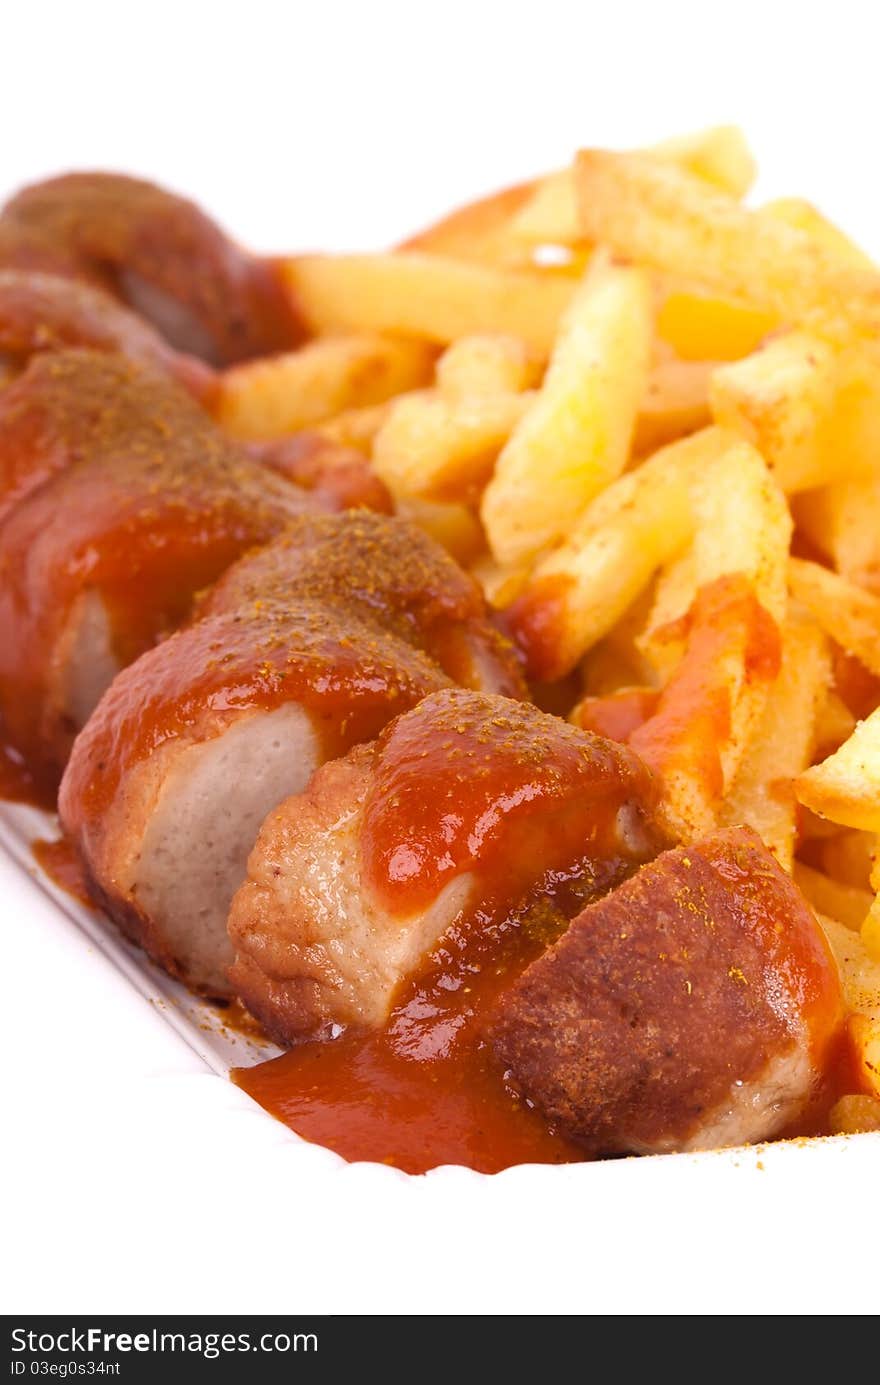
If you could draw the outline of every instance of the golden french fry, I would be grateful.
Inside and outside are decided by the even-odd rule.
[[[460,338],[449,346],[437,363],[436,382],[440,391],[453,398],[505,393],[520,393],[538,384],[540,377],[540,364],[522,340],[511,336],[479,334]]]
[[[827,218],[811,203],[801,198],[785,197],[767,203],[761,209],[762,214],[808,234],[817,242],[824,246],[843,262],[847,262],[857,268],[872,269],[876,267],[870,256],[852,241],[849,236]]]
[[[754,158],[742,132],[738,127],[727,125],[713,127],[667,139],[648,148],[645,153],[673,163],[692,175],[738,199],[745,196],[754,182],[757,170]]]
[[[696,595],[696,580],[693,547],[689,546],[658,573],[644,626],[636,635],[637,646],[661,684],[665,683],[683,656],[686,644],[686,617]]]
[[[501,566],[489,555],[484,555],[471,566],[471,572],[481,587],[488,602],[497,609],[502,609],[509,605],[522,591],[528,579],[529,571],[527,567],[514,568]]]
[[[806,606],[829,636],[848,652],[855,655],[871,671],[880,676],[880,598],[856,586],[816,563],[792,558],[789,563],[789,582],[792,595]]]
[[[774,339],[760,350],[742,360],[718,368],[712,378],[710,394],[713,416],[718,424],[740,434],[762,452],[784,490],[789,492],[819,485],[832,478],[841,461],[829,453],[827,440],[819,434],[834,406],[839,372],[838,354],[831,345],[805,332],[793,332]]]
[[[404,499],[397,504],[397,514],[415,524],[439,543],[464,567],[472,565],[484,551],[485,545],[481,528],[472,510],[462,504],[451,502],[438,502],[421,499]]]
[[[736,361],[756,350],[769,333],[778,327],[778,317],[763,309],[709,292],[669,276],[660,276],[657,330],[659,337],[673,348],[679,357],[688,361]]]
[[[506,188],[463,206],[405,241],[398,249],[406,251],[424,252],[460,259],[492,263],[508,240],[507,231],[511,219],[522,206],[530,200],[536,185],[531,181]]]
[[[716,429],[707,429],[667,446],[634,470],[622,476],[593,501],[559,547],[537,564],[528,587],[511,610],[511,618],[527,651],[536,676],[548,680],[570,672],[584,653],[615,626],[633,601],[644,591],[656,571],[679,553],[692,537],[694,524],[692,497],[697,478],[731,443],[729,436]]]
[[[717,822],[749,748],[766,714],[769,693],[777,686],[780,663],[779,626],[787,607],[786,568],[792,523],[784,499],[760,456],[746,443],[731,441],[695,480],[691,493],[695,524],[693,556],[696,597],[685,621],[686,649],[662,693],[656,714],[634,733],[630,743],[662,777],[666,812],[676,833],[688,839],[710,830]],[[764,762],[748,765],[738,808],[746,807],[770,829],[784,859],[795,831],[793,805],[789,824],[778,813],[770,824],[771,802],[758,783]],[[798,712],[811,729],[816,712],[811,701]],[[795,728],[790,728],[792,748],[801,758]],[[792,689],[786,684],[788,716],[793,713]],[[809,636],[803,636],[799,651],[805,656]],[[780,761],[788,748],[774,748]],[[767,733],[777,732],[772,720]]]
[[[858,934],[834,918],[820,913],[819,919],[840,968],[845,1001],[850,1014],[848,1025],[850,1047],[859,1084],[865,1093],[880,1097],[880,961],[869,956]]]
[[[534,392],[513,393],[513,386],[522,389],[530,376],[515,352],[506,358],[500,345],[511,338],[464,338],[452,345],[437,366],[438,390],[413,391],[391,402],[375,435],[372,454],[376,469],[394,494],[467,500],[488,481],[495,459],[534,402]],[[707,416],[706,393],[709,365],[671,361],[658,363],[651,375],[638,415],[634,443],[652,441],[656,448],[701,426]]]
[[[745,196],[754,181],[756,169],[754,160],[741,131],[733,126],[719,126],[672,138],[641,151],[646,156],[672,162],[693,175],[737,198]],[[512,238],[531,243],[567,245],[576,243],[581,237],[573,170],[568,168],[550,174],[539,181],[512,217],[509,230]]]
[[[880,372],[869,354],[852,349],[842,351],[813,333],[793,332],[774,339],[756,354],[715,371],[710,392],[714,421],[741,434],[755,445],[771,466],[780,485],[788,493],[819,487],[841,478],[877,472],[880,443]]]
[[[481,515],[493,555],[504,564],[521,563],[562,537],[587,504],[623,470],[628,455],[639,404],[647,386],[652,328],[649,285],[641,271],[600,261],[593,264],[564,316],[541,391],[501,452],[492,479],[484,494]]]
[[[671,359],[658,361],[653,368],[640,406],[631,450],[638,456],[644,456],[681,437],[705,427],[710,422],[709,385],[714,363],[707,361],[686,361]]]
[[[852,733],[855,727],[856,719],[841,697],[832,687],[827,690],[817,718],[814,752],[816,759],[825,758],[838,748]]]
[[[783,867],[791,872],[796,838],[796,804],[792,783],[794,778],[809,766],[817,719],[831,671],[827,641],[814,620],[795,614],[788,616],[782,631],[782,657],[779,675],[767,694],[766,706],[742,757],[739,767],[726,795],[718,820],[727,825],[747,824],[755,829]]]
[[[787,608],[788,554],[793,524],[783,496],[761,455],[746,442],[732,442],[722,455],[712,462],[698,479],[694,491],[696,526],[694,542],[694,576],[697,589],[724,575],[739,573],[747,577],[757,598],[777,623],[781,623]]]
[[[381,404],[346,410],[314,426],[314,431],[340,445],[352,448],[370,456],[376,435],[384,422],[394,401],[388,400]]]
[[[870,909],[862,924],[860,932],[862,942],[869,956],[876,962],[880,962],[880,895],[875,893]],[[872,874],[872,884],[876,891],[880,885],[876,869]]]
[[[816,813],[841,825],[872,832],[880,832],[880,708],[858,724],[851,737],[830,757],[802,773],[795,782],[795,790],[799,801]]]
[[[466,499],[478,492],[488,478],[501,448],[530,408],[534,397],[531,393],[500,392],[451,398],[437,391],[411,393],[395,401],[376,437],[373,449],[374,469],[396,497],[419,496],[429,499]]]
[[[552,349],[559,321],[577,285],[560,277],[504,270],[425,253],[407,253],[303,256],[283,261],[282,272],[287,286],[308,327],[318,335],[357,331],[389,332],[446,344],[461,336],[484,332],[507,334],[521,338],[536,355],[546,358]]]
[[[815,319],[834,333],[875,335],[880,327],[880,273],[856,267],[806,231],[759,212],[745,210],[729,196],[712,189],[672,163],[637,155],[585,149],[577,156],[576,181],[582,235],[633,260],[698,283],[776,315],[780,322],[794,324]]]
[[[687,643],[684,656],[661,693],[656,713],[632,734],[630,745],[659,776],[664,789],[663,804],[670,829],[681,839],[690,840],[712,830],[766,704],[767,694],[779,670],[779,629],[759,601],[748,578],[740,572],[723,575],[700,587],[687,620]]]
[[[864,1094],[852,1094],[843,1096],[834,1104],[829,1115],[829,1127],[832,1133],[846,1135],[880,1131],[880,1097]]]
[[[433,353],[425,343],[368,333],[313,341],[291,353],[257,359],[225,370],[220,377],[219,422],[235,436],[249,440],[271,440],[319,423],[344,410],[377,404],[397,394],[425,383],[433,374]]]
[[[575,245],[581,238],[575,191],[573,170],[569,167],[549,174],[537,182],[529,197],[511,219],[510,234],[514,240],[532,244]]]
[[[876,518],[880,508],[880,475],[872,477],[847,480],[795,497],[793,510],[798,526],[819,550],[829,558],[841,576],[858,586],[880,593],[880,530]]]
[[[873,897],[870,891],[842,883],[822,872],[797,861],[794,866],[794,879],[811,906],[819,913],[829,916],[858,933],[871,905]]]
[[[841,830],[835,836],[827,838],[821,845],[819,851],[821,867],[832,879],[864,891],[869,890],[874,863],[876,841],[872,834],[855,830]]]

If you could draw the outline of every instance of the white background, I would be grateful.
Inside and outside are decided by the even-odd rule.
[[[876,1310],[877,1197],[865,1146],[806,1153],[800,1167],[774,1154],[743,1159],[609,1165],[537,1184],[515,1175],[488,1182],[453,1173],[411,1182],[377,1169],[349,1169],[331,1176],[232,1088],[204,1071],[162,1024],[12,871],[0,875],[5,960],[2,1185],[11,1203],[2,1259],[6,1310],[445,1312],[835,1312]],[[398,239],[455,202],[566,161],[578,144],[641,144],[699,125],[736,120],[744,126],[762,162],[761,194],[804,193],[879,252],[877,28],[870,3],[600,3],[406,3],[311,0],[307,3],[31,3],[3,11],[0,95],[0,191],[71,167],[107,167],[153,176],[203,201],[238,237],[264,249],[372,247]]]

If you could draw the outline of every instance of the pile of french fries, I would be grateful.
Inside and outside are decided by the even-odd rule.
[[[586,728],[621,725],[621,709],[641,709],[625,726],[631,744],[662,777],[669,828],[686,841],[722,824],[751,823],[816,908],[840,963],[848,1001],[852,1093],[834,1109],[836,1129],[880,1128],[880,352],[880,269],[808,202],[793,198],[746,208],[756,167],[741,133],[725,126],[634,152],[580,151],[572,166],[466,206],[387,254],[295,257],[283,264],[288,287],[314,336],[300,351],[233,368],[224,377],[221,413],[226,426],[244,439],[272,439],[306,427],[369,456],[402,511],[438,537],[473,573],[523,649],[538,698]]]

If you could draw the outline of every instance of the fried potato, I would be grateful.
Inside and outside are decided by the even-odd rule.
[[[817,719],[830,675],[830,655],[826,639],[814,621],[796,613],[789,616],[782,630],[782,654],[780,672],[768,692],[764,711],[745,750],[739,767],[726,795],[718,818],[723,825],[752,825],[786,871],[791,871],[796,837],[796,803],[792,780],[809,765],[815,737]]]
[[[793,511],[797,525],[823,554],[829,558],[842,577],[858,586],[880,593],[880,529],[876,517],[880,509],[880,475],[859,479],[845,479],[794,498]]]
[[[817,717],[814,751],[816,758],[825,758],[838,748],[852,733],[855,728],[856,720],[849,708],[833,687],[828,687]]]
[[[461,338],[448,347],[436,365],[436,385],[450,399],[502,393],[520,393],[539,384],[541,365],[521,339],[503,335],[478,334]]]
[[[339,445],[352,448],[370,457],[375,437],[385,420],[394,401],[389,400],[381,404],[346,410],[314,426],[314,431]],[[396,396],[397,400],[404,396]]]
[[[795,791],[800,802],[817,814],[841,825],[872,832],[880,832],[880,708],[863,721],[858,723],[851,737],[830,757],[802,773],[795,782]]]
[[[730,196],[712,189],[672,163],[637,155],[585,149],[576,158],[576,183],[582,235],[634,261],[686,279],[774,314],[781,323],[796,324],[814,319],[832,333],[875,335],[880,325],[880,274],[857,267],[806,231],[771,216],[742,208]]]
[[[678,438],[699,430],[710,422],[709,386],[714,364],[709,361],[683,361],[675,358],[656,362],[651,372],[645,392],[640,404],[632,446],[635,456],[645,456]]]
[[[869,955],[858,935],[834,918],[820,914],[819,919],[840,968],[845,1001],[851,1013],[848,1023],[848,1035],[855,1069],[861,1089],[868,1094],[880,1097],[880,962]]]
[[[622,472],[628,456],[639,404],[645,393],[650,363],[652,327],[649,283],[639,270],[615,266],[603,258],[590,269],[563,319],[541,391],[503,449],[482,501],[481,514],[492,553],[503,564],[523,562],[564,536],[574,518],[582,512],[589,501]]]
[[[464,500],[477,498],[503,446],[533,404],[534,392],[518,394],[509,391],[451,398],[435,390],[408,394],[394,403],[376,436],[373,449],[373,467],[395,496],[421,496],[426,498]]]
[[[534,675],[545,680],[562,676],[574,667],[583,654],[614,627],[632,603],[645,589],[656,571],[676,556],[692,538],[694,528],[693,493],[697,480],[706,467],[732,444],[729,436],[712,427],[665,447],[636,469],[619,478],[593,501],[559,547],[537,563],[528,587],[510,611],[510,619],[528,653]]]
[[[741,131],[734,126],[719,126],[669,139],[642,151],[645,156],[672,162],[693,175],[737,198],[745,196],[754,181],[756,170],[755,162]],[[552,173],[539,181],[512,216],[509,229],[511,238],[534,244],[574,245],[582,236],[579,219],[573,170],[569,168]]]
[[[833,879],[841,883],[865,891],[869,890],[874,864],[876,842],[872,834],[856,830],[843,830],[822,842],[819,853],[822,869]]]
[[[236,437],[254,441],[275,439],[322,422],[344,410],[374,405],[429,381],[433,373],[434,352],[423,342],[364,333],[312,341],[294,352],[256,359],[224,371],[220,378],[220,394],[217,410],[220,424]]]
[[[743,133],[737,126],[723,125],[708,128],[667,139],[649,147],[644,153],[672,163],[708,184],[722,190],[735,199],[743,199],[753,185],[757,171],[755,160]]]
[[[880,1130],[880,1097],[864,1094],[853,1094],[841,1097],[834,1105],[829,1115],[829,1126],[832,1134],[857,1134]]]
[[[723,366],[714,373],[710,393],[714,421],[741,434],[761,451],[783,489],[789,493],[815,488],[847,476],[876,473],[880,456],[880,369],[869,353],[838,349],[814,333],[792,332],[772,340],[762,350],[736,363]]]
[[[739,573],[747,577],[758,600],[778,624],[783,620],[787,607],[788,554],[793,524],[783,495],[760,454],[745,442],[734,441],[701,473],[694,490],[696,529],[694,544],[694,574],[697,589],[724,575]]]
[[[521,338],[536,355],[546,358],[552,349],[561,316],[574,293],[575,283],[559,277],[509,271],[430,254],[409,253],[301,256],[284,261],[281,274],[308,328],[317,335],[373,330],[414,337],[446,345],[461,336],[485,332],[507,334]]]
[[[691,494],[695,526],[693,562],[696,596],[681,625],[686,644],[684,655],[662,692],[657,713],[635,732],[630,743],[662,777],[665,789],[664,803],[673,831],[688,841],[714,828],[731,797],[735,812],[750,812],[765,826],[784,860],[790,859],[794,833],[793,798],[786,817],[784,797],[775,805],[762,777],[766,762],[770,780],[784,779],[790,751],[800,770],[807,759],[802,745],[811,735],[822,672],[820,650],[811,646],[811,635],[792,629],[793,658],[815,659],[811,678],[806,666],[801,672],[804,688],[783,684],[779,717],[799,715],[802,727],[789,726],[790,742],[787,746],[773,716],[763,727],[770,738],[762,757],[746,765],[739,798],[733,796],[733,785],[767,713],[768,697],[777,686],[780,664],[779,626],[787,607],[786,572],[791,523],[785,501],[761,457],[746,443],[731,441],[696,479]],[[778,776],[773,771],[773,757],[782,767]]]
[[[847,262],[856,268],[872,270],[876,267],[872,259],[841,230],[808,201],[794,197],[777,198],[761,207],[762,214],[810,235],[814,241],[824,246],[843,262]]]
[[[529,567],[505,567],[499,564],[489,555],[484,555],[471,566],[471,574],[480,585],[488,602],[497,609],[502,609],[510,605],[522,591],[528,581]]]
[[[685,622],[687,641],[684,656],[662,691],[656,713],[632,734],[630,745],[659,776],[664,790],[662,803],[671,832],[681,840],[692,840],[712,830],[766,703],[767,693],[779,673],[779,629],[757,598],[748,577],[736,571],[701,586]]]
[[[534,245],[548,244],[565,246],[576,245],[582,238],[577,207],[573,169],[566,168],[547,175],[538,181],[522,207],[513,216],[510,223],[510,235],[513,240]]]
[[[657,327],[658,336],[673,348],[678,356],[687,361],[736,361],[756,350],[767,336],[780,326],[776,315],[753,305],[715,294],[670,276],[660,276]]]
[[[839,882],[827,874],[797,861],[794,866],[793,874],[796,883],[813,908],[819,913],[829,916],[858,933],[872,904],[873,896],[870,891]]]
[[[696,595],[696,575],[693,547],[689,546],[659,572],[654,586],[650,607],[643,627],[635,637],[638,648],[661,683],[665,683],[683,656],[685,648],[685,619]]]
[[[509,239],[507,229],[515,213],[531,199],[537,184],[525,182],[502,190],[463,206],[406,240],[399,248],[404,251],[417,251],[459,259],[491,263],[498,259]]]
[[[811,611],[817,622],[847,652],[855,655],[871,672],[880,675],[880,598],[863,590],[816,563],[792,558],[789,563],[789,582],[792,595]]]
[[[404,499],[397,504],[397,513],[422,529],[444,547],[462,567],[469,567],[484,553],[485,545],[481,528],[472,510],[464,505],[453,502],[437,502],[420,499]]]
[[[664,680],[685,652],[685,618],[700,587],[729,572],[743,572],[754,585],[755,593],[776,620],[781,620],[785,608],[783,576],[791,530],[791,521],[761,459],[753,449],[717,457],[694,482],[692,497],[698,538],[693,547],[676,557],[658,577],[649,618],[637,638],[639,648]]]

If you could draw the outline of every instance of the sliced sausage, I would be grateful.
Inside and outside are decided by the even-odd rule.
[[[737,828],[717,832],[699,844],[667,851],[611,894],[582,911],[559,942],[533,963],[502,997],[488,1034],[507,1081],[538,1107],[552,1124],[596,1154],[660,1152],[703,1149],[770,1138],[803,1113],[825,1072],[842,1017],[839,977],[823,936],[804,899],[751,829]]]
[[[294,346],[305,335],[273,264],[244,252],[193,203],[141,179],[100,172],[66,174],[22,189],[0,212],[0,267],[43,271],[84,280],[116,296],[151,323],[173,347],[220,366]]]
[[[231,975],[235,989],[271,1034],[282,1043],[334,1032],[334,1026],[383,1026],[400,986],[444,939],[478,929],[499,938],[514,925],[552,933],[587,900],[608,889],[659,848],[653,821],[654,789],[650,774],[632,753],[511,699],[452,689],[434,694],[392,723],[377,741],[321,768],[303,793],[282,803],[266,821],[248,863],[248,879],[234,899],[228,925],[236,955]]]
[[[235,565],[200,604],[199,619],[158,646],[117,677],[76,742],[58,802],[64,826],[78,847],[96,897],[124,929],[170,971],[214,995],[227,993],[226,967],[232,956],[226,930],[227,912],[263,818],[279,801],[304,789],[318,764],[376,736],[390,719],[453,679],[522,692],[513,654],[489,624],[478,589],[430,539],[404,522],[366,513],[301,518],[273,543]]]

